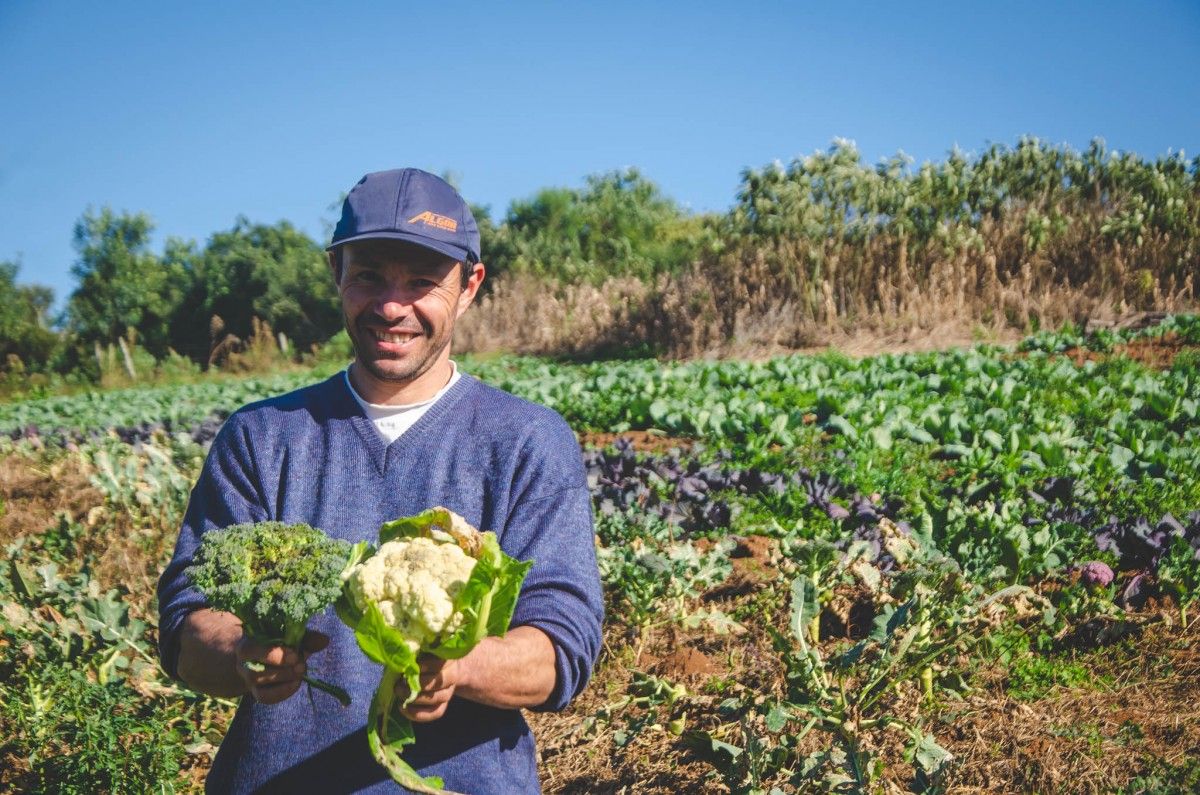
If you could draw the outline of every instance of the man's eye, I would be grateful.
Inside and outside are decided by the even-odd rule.
[[[413,281],[414,288],[423,289],[429,289],[437,286],[437,282],[430,279],[417,279]]]

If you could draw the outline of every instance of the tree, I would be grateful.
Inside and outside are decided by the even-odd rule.
[[[253,331],[253,318],[259,318],[292,340],[301,350],[329,339],[341,328],[340,303],[322,247],[284,220],[273,225],[255,224],[240,216],[231,230],[214,234],[195,262],[195,280],[172,332],[178,349],[199,360],[206,359],[211,341],[210,334],[214,317],[219,317],[223,331],[246,339]]]
[[[165,356],[169,344],[171,321],[188,289],[191,276],[186,263],[177,259],[162,261],[147,249],[154,222],[145,214],[115,213],[105,206],[97,215],[87,211],[75,225],[73,242],[80,256],[71,271],[80,283],[69,299],[65,316],[67,329],[86,345],[94,343],[108,344],[134,330],[139,343],[156,357]]]
[[[533,199],[513,202],[501,227],[488,235],[492,238],[491,251],[483,251],[492,273],[527,271],[571,282],[585,281],[600,282],[612,276],[631,275],[648,279],[658,274],[675,270],[698,254],[705,238],[705,218],[688,214],[634,168],[590,177],[584,190],[561,188],[542,189]]]
[[[48,361],[59,343],[59,336],[49,328],[48,311],[53,302],[53,291],[48,287],[37,285],[18,285],[15,280],[21,266],[17,262],[0,262],[0,368],[7,368],[10,357],[15,356],[21,360],[21,366],[36,371],[44,370]]]

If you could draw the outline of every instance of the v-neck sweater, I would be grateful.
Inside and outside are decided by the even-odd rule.
[[[206,605],[185,574],[204,532],[234,524],[269,520],[310,524],[339,539],[375,541],[381,523],[443,504],[481,529],[496,531],[502,549],[516,559],[535,561],[521,592],[512,625],[533,625],[548,634],[556,650],[557,684],[542,710],[562,709],[585,685],[601,644],[602,599],[595,557],[591,507],[578,442],[559,414],[463,376],[404,435],[387,445],[337,374],[324,382],[244,407],[230,416],[215,439],[189,503],[174,554],[159,582],[160,652],[165,670],[177,677],[180,626],[190,612]],[[361,653],[351,631],[330,610],[310,621],[310,627],[331,637],[330,646],[309,659],[309,674],[344,687],[353,699],[347,709],[322,692],[300,693],[277,705],[262,705],[244,696],[206,781],[209,792],[403,792],[371,757],[365,734],[367,709],[382,671]],[[421,774],[443,776],[448,789],[474,793],[539,792],[533,737],[519,710],[501,710],[455,697],[442,719],[416,725],[416,741],[403,755]]]

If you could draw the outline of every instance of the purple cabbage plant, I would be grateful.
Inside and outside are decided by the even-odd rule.
[[[843,551],[857,541],[867,542],[874,555],[873,561],[884,571],[891,571],[896,563],[886,551],[880,521],[889,519],[906,534],[912,533],[909,524],[896,520],[902,505],[875,495],[867,496],[850,492],[833,475],[801,469],[790,476],[756,469],[726,466],[733,456],[727,451],[717,451],[713,464],[683,459],[678,452],[662,455],[638,455],[629,440],[621,438],[610,449],[585,451],[584,460],[596,510],[603,516],[638,508],[692,533],[727,527],[732,519],[732,505],[716,495],[723,492],[750,496],[781,495],[793,488],[803,492],[808,503],[851,532],[837,544]]]
[[[1096,510],[1071,504],[1075,496],[1074,481],[1069,478],[1050,478],[1038,489],[1030,492],[1033,498],[1049,505],[1045,515],[1045,521],[1070,523],[1090,531],[1100,551],[1112,553],[1117,559],[1117,570],[1130,573],[1117,597],[1117,603],[1126,607],[1139,607],[1154,593],[1159,567],[1177,539],[1182,538],[1194,551],[1195,559],[1200,566],[1200,511],[1189,512],[1182,521],[1168,512],[1155,522],[1144,516],[1122,519],[1111,515],[1104,521]],[[1095,566],[1097,561],[1081,567],[1087,585],[1086,566]]]

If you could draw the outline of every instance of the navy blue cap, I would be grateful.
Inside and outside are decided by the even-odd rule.
[[[353,241],[371,239],[392,239],[410,242],[466,263],[480,262],[480,237],[477,224],[467,204],[456,190],[441,178],[419,169],[408,168],[368,173],[350,191],[343,204],[341,217],[334,231],[329,249]]]

